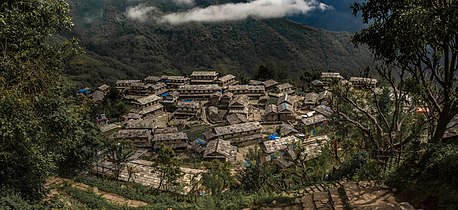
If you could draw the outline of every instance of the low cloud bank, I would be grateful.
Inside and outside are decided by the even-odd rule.
[[[326,10],[333,9],[332,7],[314,0],[253,0],[246,3],[231,3],[209,6],[205,8],[194,8],[187,11],[167,14],[166,14],[154,19],[160,23],[166,23],[174,25],[183,24],[191,22],[214,22],[233,21],[246,19],[250,17],[263,19],[284,17],[293,15],[306,14],[313,10]],[[127,9],[127,17],[136,20],[145,21],[149,12],[153,11],[155,8],[138,5]],[[173,0],[176,2],[185,2],[194,3],[194,0]]]
[[[156,7],[150,6],[148,6],[144,4],[139,4],[139,5],[132,7],[128,7],[126,10],[126,17],[132,20],[136,20],[142,22],[146,22],[148,19],[148,13],[152,12],[152,11],[156,10]]]

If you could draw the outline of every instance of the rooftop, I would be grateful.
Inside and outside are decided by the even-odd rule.
[[[263,142],[263,150],[267,153],[272,153],[281,150],[285,149],[290,145],[296,142],[299,142],[300,140],[300,139],[293,135],[291,136],[285,137],[274,140],[268,140]]]
[[[327,119],[324,115],[320,114],[316,115],[315,115],[311,117],[305,118],[302,119],[302,122],[307,126],[313,125],[319,123],[326,121],[327,121]]]
[[[156,133],[154,136],[154,141],[165,141],[182,140],[187,140],[188,138],[187,134],[182,132],[178,132],[174,133],[159,133],[161,134]]]
[[[141,105],[143,105],[151,103],[155,101],[157,101],[161,99],[162,98],[156,95],[148,95],[150,96],[141,97],[143,98],[136,99],[136,102]]]
[[[277,87],[279,90],[290,89],[288,88],[293,88],[293,85],[292,85],[288,83],[285,83],[277,85]]]
[[[150,120],[129,120],[126,124],[126,128],[129,129],[138,129],[136,128],[145,129],[153,129],[155,128],[155,124],[154,121]]]
[[[150,138],[152,137],[151,132],[147,129],[121,129],[123,130],[119,130],[116,135],[116,138],[120,139],[131,138]]]
[[[250,85],[230,85],[232,86],[228,86],[227,89],[229,91],[238,91],[242,90],[257,91],[265,91],[265,87],[264,86]]]
[[[177,127],[168,127],[164,128],[158,128],[153,132],[156,134],[171,133],[177,133],[178,131]]]
[[[214,71],[193,71],[191,75],[191,77],[209,76],[216,76],[214,77],[218,76],[218,73]]]
[[[229,141],[224,140],[220,139],[216,139],[218,140],[214,140],[207,143],[207,146],[204,152],[204,158],[212,157],[210,156],[211,154],[218,153],[215,155],[222,155],[221,159],[223,157],[225,157],[226,158],[230,156],[234,155],[234,149],[236,152],[236,147],[232,146]]]
[[[238,133],[256,130],[261,129],[261,126],[259,122],[247,122],[247,123],[231,125],[227,126],[213,128],[214,131],[217,136],[225,135],[229,134]]]
[[[236,76],[229,74],[227,75],[226,75],[217,79],[220,80],[218,81],[225,82],[229,81],[236,78],[234,77]]]
[[[182,108],[186,108],[197,109],[201,107],[199,102],[191,101],[192,102],[187,102],[179,101],[176,106],[177,107]]]
[[[178,90],[205,90],[220,91],[221,89],[221,87],[215,84],[209,84],[207,85],[184,85],[179,87]]]
[[[266,88],[271,87],[278,84],[278,82],[272,79],[268,80],[267,80],[263,82],[262,81],[262,86],[263,84]]]

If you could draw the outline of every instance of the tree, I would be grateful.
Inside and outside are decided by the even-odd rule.
[[[377,59],[395,67],[389,71],[384,73],[386,78],[394,76],[401,78],[414,80],[420,86],[420,92],[416,93],[422,96],[430,111],[431,135],[430,142],[436,143],[441,141],[447,128],[447,124],[458,114],[458,45],[457,41],[458,29],[458,1],[454,0],[448,1],[410,0],[375,0],[356,2],[352,7],[355,15],[361,11],[364,23],[369,24],[367,28],[356,34],[352,40],[357,44],[366,44],[375,55]]]
[[[231,173],[231,165],[228,163],[223,163],[217,160],[213,160],[208,166],[206,172],[202,174],[203,183],[202,184],[208,189],[210,189],[212,195],[217,195],[221,194],[224,190],[229,189],[231,185],[235,181],[233,176],[232,178]]]
[[[133,148],[131,144],[127,142],[120,142],[116,143],[110,143],[107,147],[107,154],[111,161],[113,161],[114,167],[114,178],[119,179],[120,174],[122,170],[128,161],[128,159],[132,156],[134,152]],[[130,174],[128,178],[129,180],[130,178]]]
[[[160,190],[165,181],[165,190],[168,190],[168,187],[176,187],[180,184],[180,180],[183,175],[180,166],[180,162],[177,158],[174,151],[169,147],[162,145],[160,151],[153,156],[151,160],[152,162],[153,173],[157,173],[159,176],[160,182],[156,190],[156,192]]]
[[[101,146],[101,140],[96,127],[92,122],[89,110],[90,102],[84,97],[76,96],[70,82],[63,76],[64,60],[77,49],[74,42],[57,39],[56,33],[70,28],[72,24],[69,14],[69,5],[63,0],[22,0],[18,1],[1,1],[0,6],[0,134],[0,187],[5,187],[19,192],[23,196],[31,200],[40,198],[45,192],[43,184],[48,176],[64,172],[68,176],[82,170],[91,164],[96,155],[95,148]]]

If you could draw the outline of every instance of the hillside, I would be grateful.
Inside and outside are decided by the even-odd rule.
[[[252,19],[219,23],[192,23],[175,26],[155,23],[151,21],[141,22],[130,20],[125,17],[125,13],[128,3],[116,1],[86,1],[71,1],[75,25],[73,32],[66,36],[74,36],[80,39],[81,45],[87,50],[87,54],[71,59],[69,73],[75,80],[96,83],[106,80],[112,81],[117,78],[133,78],[142,76],[146,74],[173,73],[184,73],[197,69],[219,69],[237,74],[244,74],[253,75],[261,64],[286,72],[289,77],[294,77],[305,71],[320,69],[334,69],[340,71],[356,72],[371,64],[371,56],[365,48],[354,48],[350,41],[352,34],[332,32],[316,29],[294,22],[286,18],[264,20]],[[162,11],[172,10],[177,8],[165,8],[163,1],[153,1],[152,5],[160,7]]]

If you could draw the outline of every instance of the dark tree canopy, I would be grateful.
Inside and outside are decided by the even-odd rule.
[[[29,199],[36,199],[43,195],[44,191],[43,184],[48,176],[59,174],[71,175],[83,169],[91,163],[96,149],[100,144],[99,132],[88,114],[90,103],[85,98],[81,98],[74,93],[70,83],[63,75],[63,60],[76,50],[74,43],[57,38],[55,34],[60,31],[70,29],[72,23],[69,14],[69,5],[63,0],[23,0],[13,1],[1,1],[0,6],[0,152],[0,187],[5,187],[21,193],[25,197]]]
[[[393,71],[391,76],[415,80],[420,87],[420,91],[415,93],[421,95],[430,111],[429,117],[432,123],[431,136],[431,142],[440,142],[445,132],[447,125],[458,113],[458,45],[457,41],[458,27],[458,0],[444,1],[432,0],[366,0],[361,2],[356,2],[353,6],[354,14],[361,13],[365,23],[369,24],[368,28],[364,29],[354,37],[354,42],[360,44],[367,44],[376,57],[387,64],[394,65],[397,69]]]

